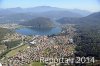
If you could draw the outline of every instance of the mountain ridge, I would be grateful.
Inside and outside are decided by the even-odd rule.
[[[73,24],[86,25],[86,24],[89,25],[96,25],[100,24],[100,12],[96,12],[96,13],[91,14],[85,17],[77,18],[70,18],[64,17],[60,19],[57,20],[58,23],[65,24]]]
[[[19,8],[21,7],[14,8],[0,9],[0,23],[20,23],[34,18],[39,17],[45,17],[53,19],[58,19],[64,17],[79,17],[77,18],[83,17],[90,14],[90,12],[82,11],[84,10],[78,10],[77,8],[77,11],[73,10],[66,9],[54,7],[48,6],[37,6],[39,7],[25,8]]]

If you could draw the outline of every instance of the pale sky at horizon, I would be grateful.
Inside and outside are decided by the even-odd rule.
[[[26,8],[30,7],[43,6],[48,6],[57,7],[69,9],[77,9],[86,10],[94,12],[96,11],[100,11],[100,0],[0,0],[0,8],[12,8],[19,7]]]

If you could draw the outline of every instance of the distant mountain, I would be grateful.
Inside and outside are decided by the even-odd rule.
[[[99,19],[100,21],[100,12],[96,12],[96,13],[91,14],[85,17],[86,18],[92,18]]]
[[[72,18],[77,17],[79,17],[77,18],[82,17],[82,15],[77,13],[72,12],[63,10],[52,10],[54,11],[49,11],[41,13],[42,16],[51,18],[56,19],[58,19],[64,17],[74,17]]]
[[[81,25],[81,23],[85,24],[94,25],[100,25],[100,12],[95,12],[97,13],[94,13],[88,16],[81,18],[78,20],[80,23]]]
[[[20,23],[24,21],[26,21],[30,19],[32,19],[38,17],[45,17],[53,19],[58,19],[64,17],[72,18],[76,17],[80,18],[78,17],[83,17],[88,15],[91,13],[87,11],[80,10],[76,9],[78,10],[68,9],[61,8],[46,6],[37,6],[39,7],[27,8],[22,8],[18,7],[14,8],[0,9],[0,23],[10,23],[8,22],[13,23],[11,22],[16,23]]]
[[[65,24],[72,24],[85,25],[96,25],[100,24],[100,12],[95,12],[97,13],[94,13],[85,17],[79,18],[69,18],[65,17],[57,20],[58,23]]]
[[[84,15],[88,14],[87,15],[91,13],[89,12],[84,10],[76,9],[68,9],[55,7],[47,6],[36,6],[38,7],[26,8],[22,8],[18,7],[14,8],[0,9],[0,14],[2,11],[3,14],[10,13],[28,13],[26,12],[30,13],[28,12],[34,13],[38,13],[52,11],[68,11],[82,15],[86,14]]]
[[[68,11],[80,14],[83,16],[86,16],[91,14],[91,12],[85,10],[75,9],[71,9]]]
[[[33,18],[34,17],[30,14],[26,13],[15,13],[17,14],[12,14],[8,15],[4,16],[6,15],[1,15],[0,18],[0,23],[20,23],[28,20]]]
[[[45,17],[53,19],[58,19],[64,17],[83,17],[79,14],[68,11],[63,11],[59,10],[57,11],[50,11],[39,13],[21,13],[9,14],[9,12],[7,16],[7,14],[3,15],[1,13],[0,18],[0,22],[8,23],[11,22],[18,23],[29,20],[30,19],[32,19],[38,17]]]
[[[30,26],[34,28],[50,28],[54,27],[54,24],[52,20],[48,18],[42,17],[37,17],[39,18],[35,18],[26,22],[20,24],[26,26]]]
[[[57,20],[56,21],[61,24],[76,24],[76,21],[80,18],[72,18],[68,17],[65,17],[61,18]]]
[[[36,6],[38,7],[28,8],[24,9],[28,11],[26,12],[30,12],[34,13],[32,12],[39,13],[37,12],[41,13],[42,12],[53,11],[58,10],[56,11],[63,10],[65,9],[55,7],[47,6]]]

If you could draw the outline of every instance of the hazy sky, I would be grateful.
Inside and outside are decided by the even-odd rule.
[[[10,8],[19,7],[26,8],[30,7],[43,6],[50,6],[63,8],[70,9],[79,9],[93,11],[100,11],[100,0],[0,0],[0,8]]]

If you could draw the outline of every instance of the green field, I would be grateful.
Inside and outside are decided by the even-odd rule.
[[[25,66],[44,66],[44,64],[39,62],[33,62],[30,64],[22,65]]]
[[[39,62],[34,62],[30,65],[35,66],[44,66],[44,64]]]
[[[29,46],[27,45],[23,45],[19,47],[13,50],[12,50],[7,54],[5,55],[8,57],[9,57],[16,55],[19,51],[21,51],[27,48]]]

